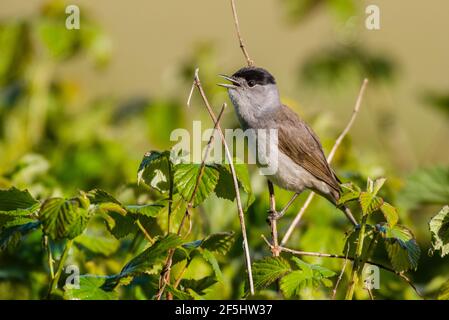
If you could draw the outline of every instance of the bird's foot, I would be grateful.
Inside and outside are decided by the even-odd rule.
[[[283,216],[285,212],[282,211],[280,212],[270,209],[269,211],[268,209],[268,221],[273,221],[278,220]]]

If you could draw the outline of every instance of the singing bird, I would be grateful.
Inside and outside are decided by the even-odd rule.
[[[307,189],[312,190],[336,205],[341,193],[340,181],[333,170],[329,165],[324,154],[322,146],[318,137],[310,127],[292,110],[287,106],[281,103],[279,92],[275,79],[269,71],[259,67],[243,67],[231,76],[220,75],[231,83],[218,84],[226,88],[233,104],[242,129],[263,129],[268,130],[273,129],[277,130],[278,138],[277,146],[271,144],[266,141],[260,141],[262,135],[256,135],[257,145],[265,146],[270,149],[277,148],[277,152],[266,152],[267,158],[263,163],[277,162],[277,170],[267,177],[271,182],[284,189],[300,193]],[[352,224],[357,225],[356,221],[347,207],[340,207]],[[274,218],[280,218],[276,214]]]

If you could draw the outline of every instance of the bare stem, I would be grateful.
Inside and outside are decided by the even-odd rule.
[[[215,130],[212,133],[207,145],[206,150],[204,155],[200,166],[200,170],[197,176],[195,186],[186,208],[185,213],[182,219],[177,232],[178,235],[181,235],[182,229],[185,223],[188,218],[190,223],[190,210],[193,206],[194,200],[196,194],[203,175],[206,164],[207,157],[209,156],[210,149],[212,144]],[[160,284],[158,292],[155,299],[160,300],[167,284],[170,282],[170,276],[172,261],[174,253],[174,250],[170,250],[161,274],[159,284]],[[214,121],[214,129],[217,129],[220,120],[227,105],[224,103],[221,109],[218,117]],[[186,236],[190,233],[191,229],[191,223],[188,230]],[[198,73],[198,68],[195,73],[195,78]]]
[[[348,260],[348,258],[350,247],[349,243],[348,242],[347,250],[345,258],[342,269],[336,282],[335,286],[333,290],[332,296],[332,300],[334,300],[336,296],[337,290],[340,282],[341,282],[344,272],[345,271]]]
[[[234,188],[236,196],[236,200],[238,212],[239,220],[241,228],[243,240],[243,246],[245,257],[246,266],[247,270],[250,289],[250,292],[253,296],[254,292],[254,286],[251,267],[251,260],[250,256],[247,236],[246,231],[243,208],[241,200],[239,186],[237,177],[232,157],[224,135],[221,127],[211,107],[204,91],[201,85],[200,79],[199,79],[198,70],[195,74],[195,78],[194,82],[199,91],[208,112],[214,123],[218,123],[217,128],[224,147],[226,156],[229,163],[230,169],[233,179]]]
[[[73,243],[73,239],[71,239],[67,241],[64,249],[60,259],[58,265],[55,275],[50,284],[50,286],[47,294],[47,298],[50,299],[52,293],[56,290],[60,277],[62,273],[65,262],[68,256],[68,254],[71,248]]]
[[[331,163],[339,146],[351,128],[357,116],[360,109],[364,94],[369,80],[365,78],[363,82],[357,98],[353,112],[351,117],[348,123],[342,132],[336,140],[330,153],[327,159],[328,163]],[[293,232],[296,227],[300,221],[304,213],[312,201],[314,197],[315,193],[311,192],[300,210],[290,225],[281,242],[281,245],[285,245],[289,239]]]
[[[53,280],[55,275],[54,274],[54,261],[52,255],[52,253],[48,237],[46,234],[43,239],[44,243],[44,246],[47,252],[47,262],[49,267],[50,275],[51,280]]]
[[[238,17],[236,8],[234,0],[230,0],[231,4],[232,12],[237,35],[239,42],[240,47],[247,62],[248,66],[253,66],[254,62],[250,57],[248,53],[243,39],[241,35]]]
[[[280,253],[278,239],[277,220],[275,216],[277,214],[276,209],[276,204],[273,184],[272,183],[271,181],[267,180],[268,187],[269,191],[270,203],[270,209],[269,222],[271,230],[272,241],[271,252],[272,250],[272,255],[275,257],[279,256]]]

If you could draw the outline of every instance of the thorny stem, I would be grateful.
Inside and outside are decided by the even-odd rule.
[[[369,80],[365,78],[360,89],[351,118],[345,128],[336,140],[332,149],[327,159],[330,164],[338,148],[345,137],[348,133],[352,126],[357,116],[360,109],[364,94]],[[303,215],[315,196],[315,193],[311,192],[307,198],[304,204],[290,225],[281,242],[282,247],[287,243],[294,230],[300,221]]]
[[[47,298],[49,299],[56,288],[64,267],[65,262],[68,256],[68,254],[71,248],[73,243],[73,239],[69,239],[66,244],[63,252],[59,261],[57,269],[55,275],[50,284],[50,286],[47,294]]]
[[[54,261],[53,259],[51,250],[49,240],[47,235],[45,235],[43,239],[44,243],[44,246],[47,252],[47,261],[49,268],[51,281],[54,277]]]
[[[364,269],[363,268],[365,258],[362,257],[364,240],[365,236],[366,223],[367,219],[367,214],[364,214],[361,222],[355,255],[352,268],[350,281],[345,298],[345,300],[352,300],[354,292],[356,286],[359,281],[359,277],[361,273],[360,269]]]

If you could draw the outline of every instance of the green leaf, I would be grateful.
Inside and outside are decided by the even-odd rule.
[[[206,290],[218,282],[214,276],[207,276],[200,279],[182,279],[180,283],[181,287],[192,290],[196,293],[201,295],[206,293]]]
[[[108,278],[107,277],[103,277],[88,275],[83,275],[79,277],[79,288],[74,287],[66,285],[64,288],[64,299],[69,300],[117,300],[118,296],[117,292],[113,291],[107,291],[102,289],[102,287],[106,282]]]
[[[420,249],[411,231],[405,227],[398,225],[391,228],[385,225],[381,227],[381,233],[384,240],[386,249],[390,260],[394,269],[399,272],[410,270],[417,270],[418,262],[420,255]]]
[[[204,260],[210,264],[218,281],[220,281],[220,283],[223,279],[223,276],[217,260],[213,253],[210,251],[206,249],[204,249],[200,251],[201,255],[204,259]]]
[[[437,215],[432,218],[429,223],[429,227],[432,239],[432,248],[431,254],[434,251],[440,251],[441,258],[449,253],[449,206],[444,206]]]
[[[151,151],[146,153],[139,167],[138,172],[138,178],[137,182],[143,181],[147,185],[163,193],[169,190],[171,177],[170,173],[171,169],[170,152],[168,151],[161,152],[155,151]]]
[[[220,174],[218,182],[214,191],[218,197],[232,201],[234,200],[236,196],[233,178],[231,173],[230,166],[226,164],[227,165],[217,165],[217,168]],[[239,186],[242,188],[247,197],[244,210],[246,211],[249,206],[253,203],[255,199],[250,182],[250,178],[247,165],[239,163],[234,163],[234,166]]]
[[[192,300],[192,298],[191,294],[175,288],[172,285],[168,284],[167,283],[165,290],[173,295],[173,297],[179,300]]]
[[[151,246],[135,257],[130,261],[126,264],[120,273],[120,277],[124,277],[141,273],[155,274],[159,268],[166,258],[168,251],[182,245],[183,241],[180,237],[174,234],[170,234],[170,235],[158,240]]]
[[[379,178],[375,180],[372,185],[372,191],[371,191],[373,195],[377,195],[377,194],[384,184],[386,180],[386,178]]]
[[[281,257],[268,257],[258,261],[253,262],[253,272],[254,284],[255,288],[259,290],[264,288],[268,286],[275,281],[286,274],[291,271],[291,267],[288,261]]]
[[[5,215],[13,217],[18,216],[27,216],[33,213],[38,210],[39,206],[39,202],[32,197],[30,193],[26,190],[21,191],[13,187],[6,190],[0,190],[0,216]]]
[[[383,199],[372,194],[373,193],[365,192],[361,192],[359,199],[363,214],[369,214],[375,211],[379,210],[383,203]]]
[[[100,235],[83,234],[75,238],[74,242],[77,246],[90,252],[96,254],[100,254],[107,257],[116,252],[120,245],[120,242],[114,238],[110,237],[107,237]]]
[[[178,191],[186,201],[190,201],[194,192],[198,176],[200,172],[201,164],[189,164],[181,163],[174,167],[175,172],[174,175],[174,183]],[[205,200],[215,188],[219,177],[219,172],[214,166],[206,165],[198,185],[193,201],[193,207],[197,206]]]
[[[10,245],[15,246],[20,240],[24,235],[34,230],[41,225],[40,221],[33,221],[27,223],[6,228],[2,229],[0,233],[0,250],[3,250]]]
[[[166,201],[160,201],[155,203],[143,205],[126,205],[125,207],[128,212],[135,215],[142,215],[148,217],[157,217],[165,207],[168,202]]]
[[[397,214],[397,209],[388,203],[386,202],[385,202],[381,205],[380,209],[384,216],[390,226],[390,227],[394,227],[397,223],[399,219],[398,212]]]
[[[215,233],[208,236],[203,240],[200,246],[203,248],[208,250],[214,253],[225,255],[230,249],[234,242],[234,232],[222,232],[218,233]]]
[[[327,278],[335,276],[335,272],[321,266],[317,265],[309,264],[293,256],[292,259],[297,266],[298,266],[300,270],[296,270],[291,272],[282,278],[280,282],[280,286],[281,290],[286,297],[289,298],[293,297],[295,295],[299,296],[302,288],[315,288],[321,285],[328,286],[333,283]]]
[[[449,280],[442,285],[442,286],[439,291],[437,299],[440,300],[449,300]]]
[[[337,203],[339,205],[341,205],[353,200],[355,200],[359,198],[361,192],[360,188],[356,185],[352,183],[347,183],[349,184],[343,184],[341,185],[342,191],[342,193]]]
[[[90,218],[90,214],[88,210],[89,204],[88,198],[83,195],[68,200],[61,198],[52,198],[45,201],[41,207],[39,214],[39,219],[42,223],[44,233],[50,236],[50,238],[57,240],[65,238],[72,239],[81,234],[85,229]]]
[[[439,166],[430,168],[418,170],[408,177],[404,188],[399,195],[399,202],[408,208],[413,208],[421,204],[430,204],[445,205],[449,203],[449,167],[442,167]]]
[[[120,204],[121,203],[117,200],[111,195],[105,191],[100,189],[93,189],[87,193],[87,197],[89,198],[91,204],[95,204],[110,203]]]

